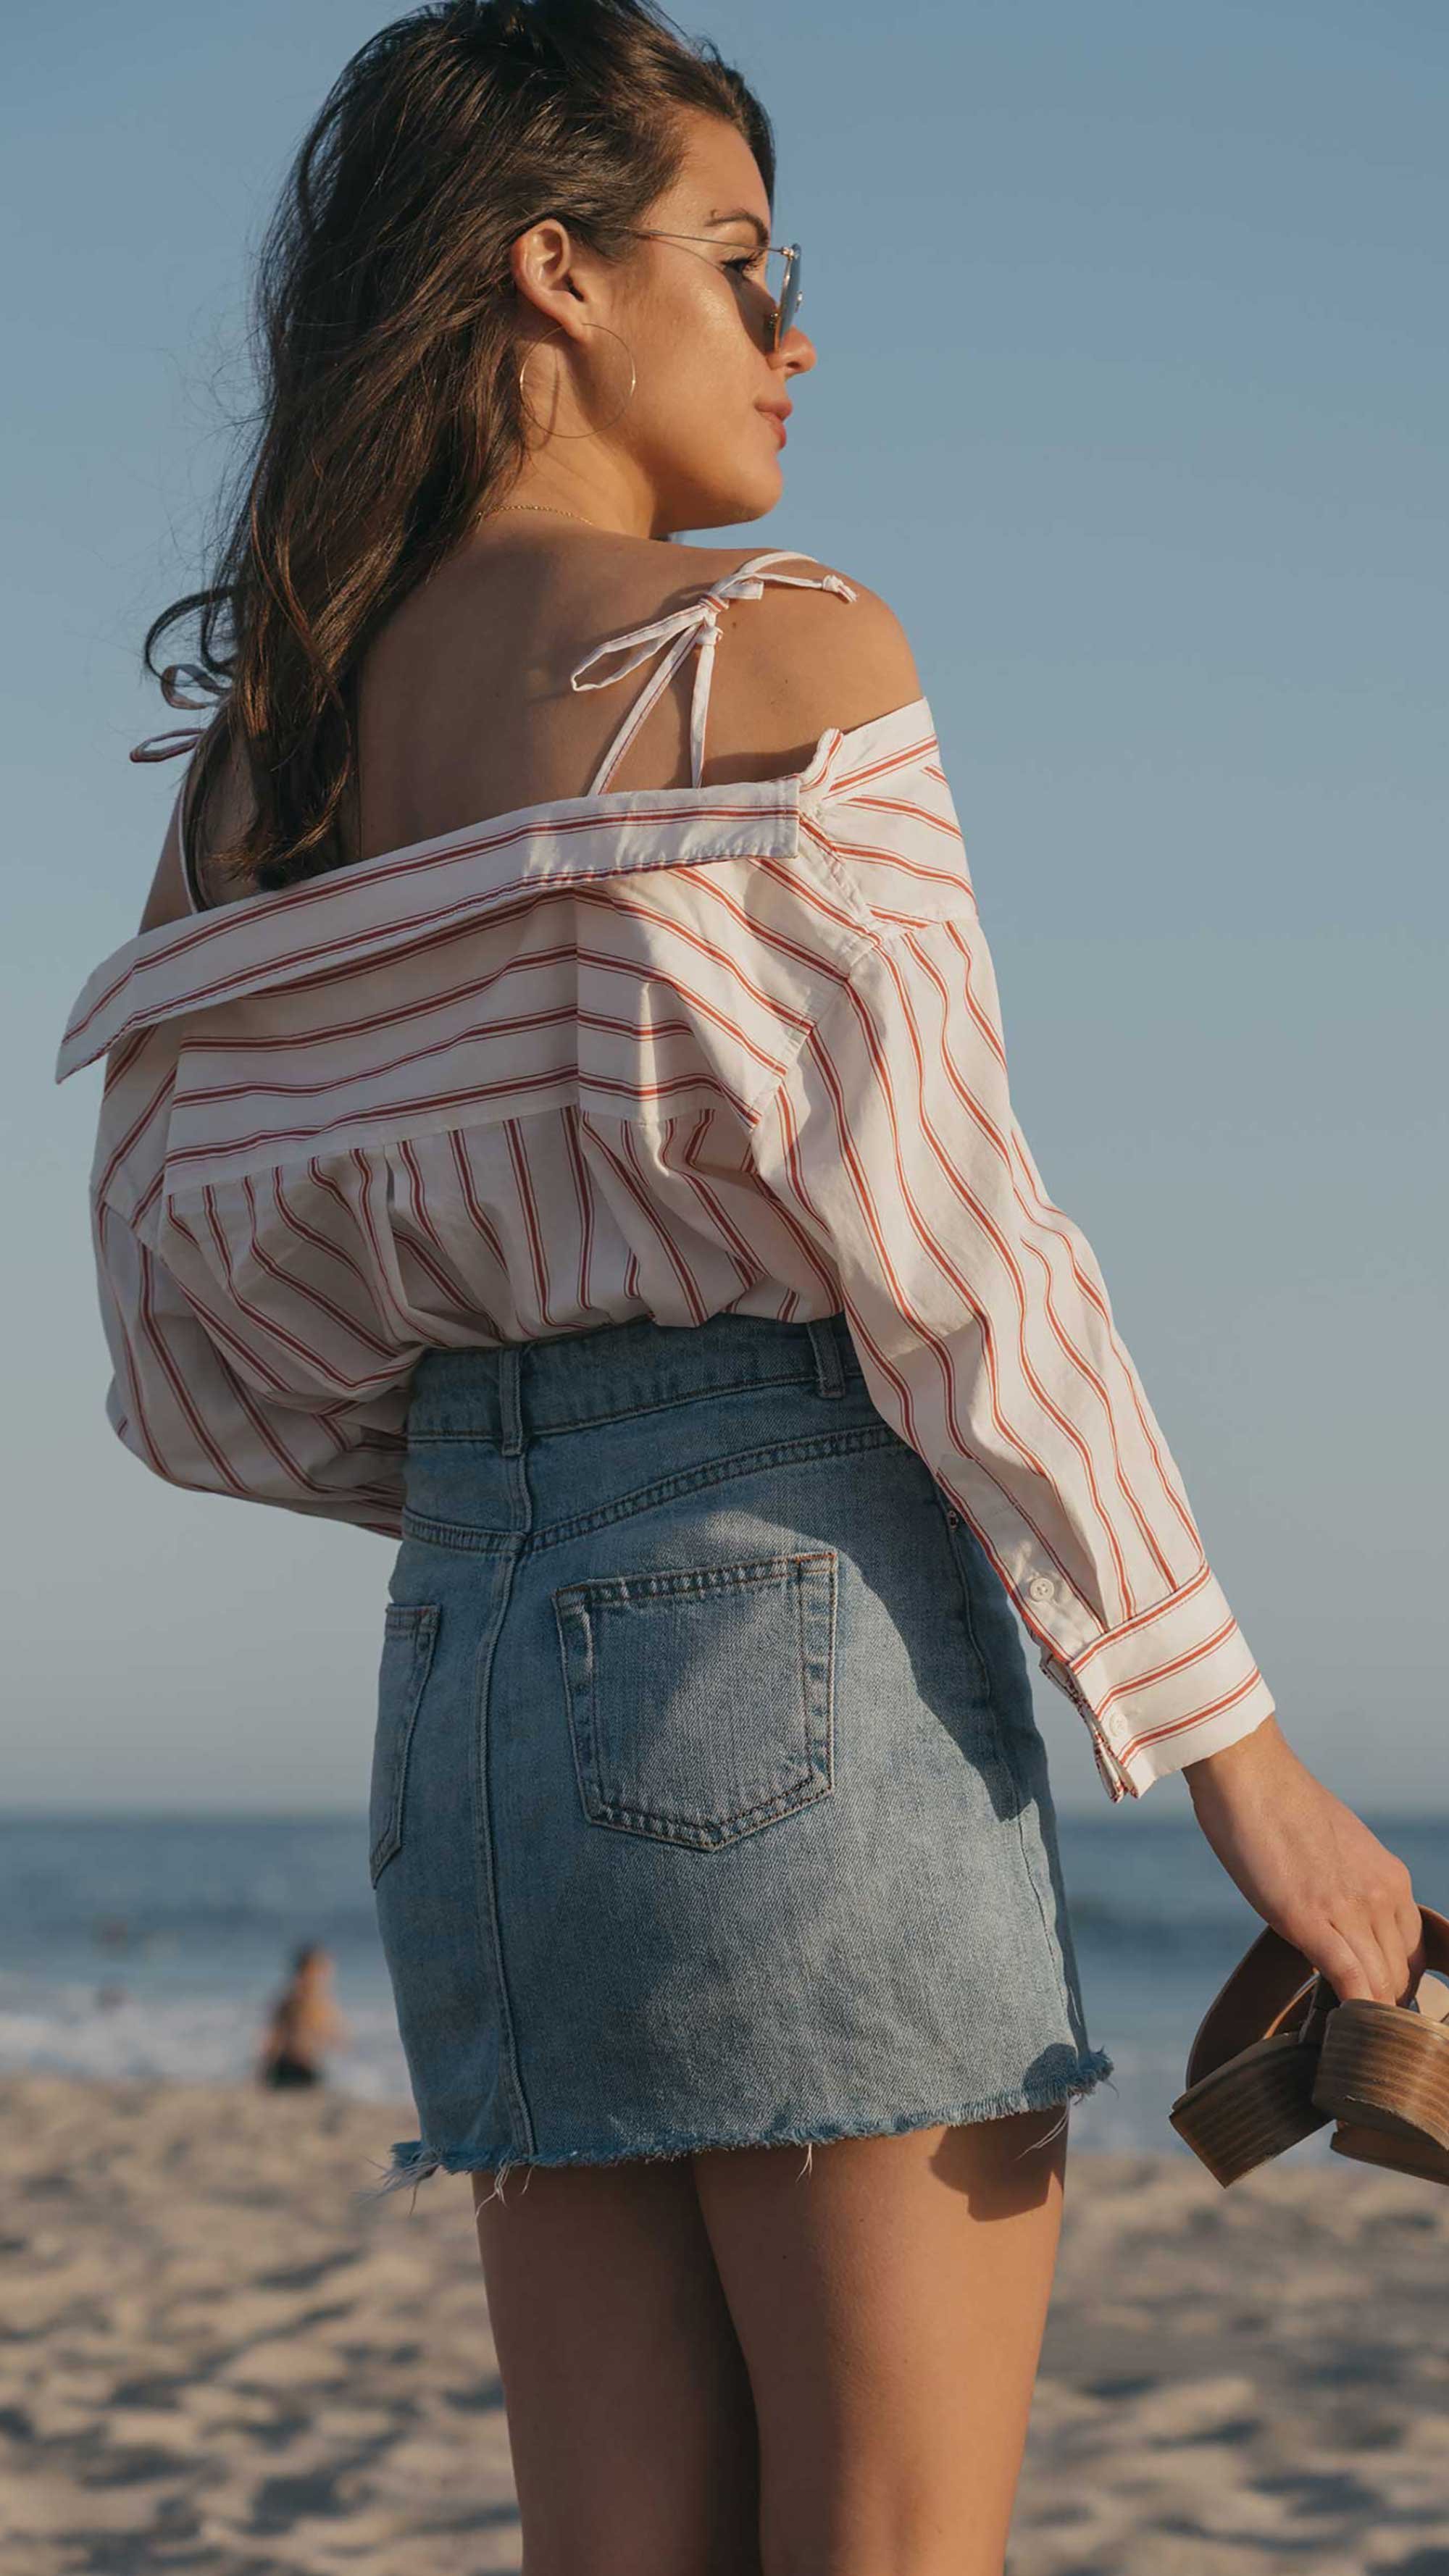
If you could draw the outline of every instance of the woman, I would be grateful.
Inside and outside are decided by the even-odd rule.
[[[96,971],[75,1007],[59,1070],[106,1052],[109,1083],[93,1191],[115,1431],[159,1475],[400,1537],[385,1618],[372,1794],[372,1870],[421,2124],[396,2173],[471,2172],[531,2576],[818,2570],[981,2576],[1001,2568],[1061,2223],[1067,2109],[1111,2070],[1088,2039],[1019,1621],[1084,1725],[1114,1803],[1183,1769],[1200,1823],[1238,1888],[1348,1996],[1400,2000],[1423,1959],[1407,1871],[1297,1760],[1219,1587],[1083,1235],[1050,1201],[1011,1112],[990,961],[921,681],[897,618],[853,576],[786,551],[680,547],[678,531],[762,520],[782,495],[783,418],[816,353],[795,318],[799,263],[775,245],[772,130],[740,76],[639,0],[425,9],[364,46],[322,111],[266,250],[264,431],[214,584],[157,623],[201,610],[199,681],[227,697],[201,742],[137,940]]]
[[[322,2061],[328,2050],[346,2042],[346,2025],[330,1992],[334,1963],[320,1945],[308,1944],[297,1949],[289,1978],[271,2010],[258,2061],[258,2078],[269,2090],[311,2087],[323,2082]]]

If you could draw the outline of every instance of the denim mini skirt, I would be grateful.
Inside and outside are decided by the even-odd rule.
[[[385,1609],[371,1793],[371,1873],[421,2136],[396,2146],[385,2190],[429,2173],[612,2162],[967,2123],[1084,2097],[1112,2070],[1087,2037],[1047,1769],[1015,1615],[979,1544],[871,1402],[843,1320],[799,1325],[725,1316],[691,1329],[637,1322],[518,1347],[425,1352],[410,1388],[403,1530]]]

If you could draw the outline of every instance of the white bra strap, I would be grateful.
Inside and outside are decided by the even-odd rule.
[[[673,645],[634,705],[604,756],[588,793],[597,796],[689,650],[700,648],[691,706],[691,779],[696,787],[702,784],[706,719],[721,608],[730,597],[757,598],[768,581],[830,590],[851,602],[857,594],[838,574],[794,575],[765,569],[784,560],[814,560],[794,549],[779,549],[752,559],[678,610],[596,647],[571,673],[571,687],[576,691],[610,686],[649,660],[661,645],[674,638]],[[599,678],[585,680],[582,675],[596,663],[626,650],[630,657]]]

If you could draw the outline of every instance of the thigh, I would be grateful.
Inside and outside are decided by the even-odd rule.
[[[529,2576],[757,2576],[757,2450],[749,2377],[717,2276],[687,2157],[594,2166],[508,2168],[501,2196],[489,2171],[473,2178],[478,2237],[505,2407]]]
[[[1053,2279],[1063,2196],[1067,2117],[1059,2107],[975,2123],[799,2146],[694,2155],[700,2206],[753,2387],[759,2439],[762,2561],[765,2576],[862,2576],[885,2567],[912,2576],[1000,2576]]]

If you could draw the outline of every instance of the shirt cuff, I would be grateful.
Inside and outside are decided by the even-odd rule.
[[[1275,1705],[1215,1577],[1205,1564],[1186,1586],[1066,1657],[1047,1646],[1039,1657],[1042,1671],[1077,1704],[1090,1730],[1098,1772],[1111,1802],[1142,1795],[1157,1780],[1240,1739],[1275,1712]]]

